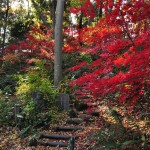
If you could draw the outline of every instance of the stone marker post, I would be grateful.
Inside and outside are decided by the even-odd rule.
[[[70,104],[70,99],[69,94],[60,93],[57,98],[56,103],[58,107],[58,109],[62,111],[63,110],[69,110],[70,109],[70,105],[69,102]]]
[[[15,116],[15,122],[18,123],[18,119],[17,115],[21,114],[20,113],[20,108],[21,110],[20,106],[21,108],[20,104],[15,104],[14,110]]]

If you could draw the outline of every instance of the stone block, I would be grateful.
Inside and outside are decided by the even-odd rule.
[[[60,93],[57,98],[56,103],[57,105],[59,110],[63,111],[64,110],[69,110],[70,108],[70,99],[69,94]]]

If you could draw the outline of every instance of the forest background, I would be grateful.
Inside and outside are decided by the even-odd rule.
[[[59,93],[66,93],[70,95],[71,101],[75,107],[87,105],[87,113],[90,114],[96,110],[100,116],[99,118],[104,118],[107,123],[98,130],[96,134],[91,131],[95,138],[94,145],[90,139],[92,148],[107,146],[109,148],[114,148],[127,146],[142,149],[148,149],[149,145],[149,136],[150,132],[149,125],[149,103],[150,95],[149,91],[150,77],[150,19],[150,4],[148,0],[86,0],[70,0],[58,2],[55,0],[29,0],[25,1],[7,0],[0,0],[1,3],[0,8],[0,61],[0,92],[1,96],[0,101],[0,123],[3,131],[3,126],[17,126],[12,113],[12,108],[16,104],[21,105],[22,109],[21,113],[19,117],[24,120],[19,125],[22,131],[28,131],[32,128],[29,133],[35,131],[39,125],[56,123],[63,114],[58,111],[55,101]],[[118,125],[118,131],[121,135],[117,137],[113,138],[117,131],[111,128],[117,121]],[[60,14],[60,9],[55,9],[64,7],[63,14],[57,23],[56,15]],[[43,100],[37,103],[34,99],[37,95]],[[58,3],[65,4],[58,7]],[[54,68],[57,63],[58,69]],[[110,120],[115,117],[115,121]],[[60,49],[57,52],[56,47]],[[111,140],[113,145],[109,144]]]

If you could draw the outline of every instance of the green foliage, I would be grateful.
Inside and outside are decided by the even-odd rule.
[[[12,75],[16,74],[21,71],[22,71],[23,67],[24,69],[25,63],[24,59],[22,59],[20,53],[12,53],[8,52],[10,53],[5,53],[5,56],[4,54],[1,68],[1,71],[8,75]]]
[[[51,121],[50,122],[51,124],[55,124],[59,122],[60,122],[61,119],[65,117],[65,113],[64,115],[61,111],[59,114],[58,109],[56,106],[48,110],[48,115],[51,116]]]
[[[70,5],[71,3],[71,7],[79,7],[85,3],[87,1],[85,0],[78,0],[74,1],[76,0],[71,0]]]
[[[73,64],[75,64],[79,61],[80,57],[81,56],[77,53],[76,52],[72,53],[63,53],[63,69],[67,69],[73,66],[75,65]]]
[[[23,112],[27,118],[31,118],[29,117],[33,115],[36,113],[35,110],[35,103],[33,101],[29,101],[25,106],[23,110]]]
[[[70,89],[68,81],[69,81],[68,77],[66,76],[60,81],[60,85],[58,91],[59,89],[59,93],[64,93],[68,94],[72,92],[72,90]]]
[[[12,109],[13,111],[12,107],[14,106],[14,102],[10,100],[8,95],[2,95],[2,91],[0,91],[0,125],[7,125],[5,124],[13,125],[14,115]]]
[[[83,53],[80,55],[81,59],[81,60],[85,61],[90,64],[93,62],[92,58],[90,54],[85,54]]]
[[[20,131],[20,137],[26,137],[29,133],[30,132],[32,127],[31,126],[30,124],[29,126],[25,128]]]
[[[3,93],[13,94],[15,91],[15,87],[17,82],[17,78],[13,75],[5,75],[7,76],[3,76],[3,78],[0,78],[0,89],[1,89]]]
[[[15,89],[17,90],[16,94],[19,98],[20,99],[24,101],[24,102],[28,100],[28,99],[32,99],[32,93],[36,91],[38,91],[44,94],[44,99],[45,99],[51,102],[54,101],[54,100],[57,95],[57,89],[55,89],[53,85],[48,76],[48,72],[47,71],[44,67],[44,62],[38,62],[34,67],[30,67],[28,73],[23,75],[19,75],[19,79],[17,88]]]
[[[49,78],[49,76],[48,72],[45,68],[44,66],[45,62],[43,61],[37,63],[33,66],[29,68],[27,73],[23,75],[19,75],[19,78],[18,85],[16,88],[16,95],[22,106],[22,110],[21,114],[23,118],[20,125],[23,128],[29,126],[27,125],[31,125],[35,127],[43,127],[47,125],[50,121],[55,120],[55,116],[57,116],[57,110],[55,106],[55,99],[58,93],[58,91],[53,85]]]
[[[25,34],[29,31],[29,27],[32,25],[33,25],[34,22],[31,20],[25,19],[27,20],[23,19],[25,20],[19,20],[12,25],[11,28],[10,33],[12,37],[20,39],[23,39]]]

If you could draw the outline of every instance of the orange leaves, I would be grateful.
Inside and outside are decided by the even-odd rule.
[[[20,58],[20,55],[18,54],[13,54],[9,53],[3,57],[3,60],[7,62],[11,62],[9,63],[14,64],[15,62],[19,62]]]
[[[48,52],[46,49],[41,48],[41,55],[39,56],[43,56],[44,59],[45,57],[51,60],[54,60],[54,56],[52,52]]]
[[[112,62],[118,67],[118,68],[122,66],[123,64],[124,66],[125,59],[121,57],[118,58]]]

